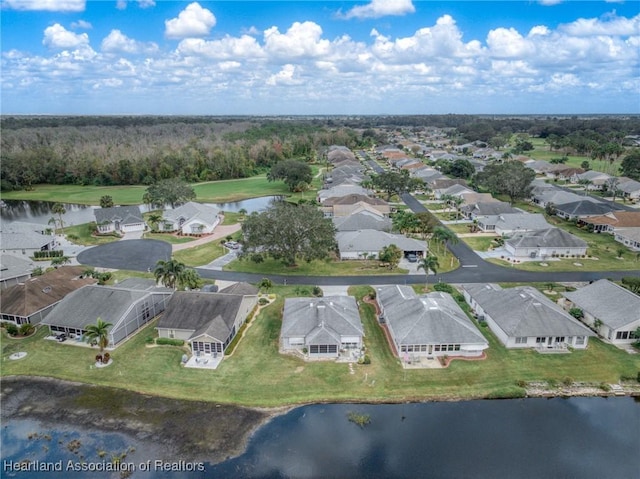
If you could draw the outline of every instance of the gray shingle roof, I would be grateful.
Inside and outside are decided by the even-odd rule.
[[[0,257],[0,280],[6,280],[26,275],[31,272],[34,267],[33,263],[30,260],[7,254],[2,254]]]
[[[494,202],[480,202],[464,206],[460,209],[464,212],[473,214],[477,216],[521,213],[521,211],[513,207],[507,202],[496,201]]]
[[[186,221],[196,219],[208,225],[213,225],[217,220],[220,210],[218,207],[211,205],[207,205],[194,202],[188,202],[172,210],[171,209],[163,211],[163,219],[176,223],[181,217]]]
[[[242,295],[196,292],[175,292],[169,301],[165,310],[158,323],[158,328],[185,330],[196,332],[208,327],[214,320],[220,324],[214,330],[223,333],[230,329],[237,315],[243,299]],[[216,338],[224,342],[227,336]]]
[[[0,244],[4,250],[39,249],[53,242],[55,238],[53,235],[42,234],[49,226],[25,222],[15,222],[9,223],[2,221],[0,224]]]
[[[342,197],[357,194],[367,195],[369,191],[365,189],[358,185],[344,183],[332,188],[320,190],[318,192],[318,198],[325,199],[335,197]]]
[[[362,336],[364,333],[355,299],[350,296],[328,296],[321,298],[289,298],[285,299],[281,333],[281,337],[305,337],[305,344],[309,344],[308,340],[313,340],[314,344],[320,344],[316,341],[322,338],[327,339],[327,335],[334,338],[345,335],[350,336]],[[323,334],[321,330],[327,331]],[[319,338],[320,334],[324,335]]]
[[[554,227],[546,229],[513,234],[515,235],[505,242],[515,248],[557,247],[558,248],[566,247],[573,248],[585,248],[588,246],[585,241],[559,228]]]
[[[257,295],[259,291],[256,287],[246,282],[238,282],[219,290],[219,293],[231,294],[242,295]]]
[[[367,229],[369,230],[347,231],[340,231],[336,233],[336,238],[340,252],[373,251],[378,252],[384,247],[394,244],[403,251],[426,251],[427,247],[425,242],[419,241],[402,235],[389,233],[382,231]]]
[[[519,213],[511,214],[492,215],[478,218],[478,222],[487,225],[495,225],[497,229],[513,231],[526,231],[539,230],[552,227],[546,221],[545,217],[541,214]]]
[[[537,290],[528,286],[504,289],[497,285],[487,284],[469,284],[462,286],[475,301],[509,337],[560,336],[594,336],[594,333],[571,316]]]
[[[615,329],[620,328],[640,319],[640,296],[606,279],[602,279],[572,292],[561,293],[577,307],[599,319],[608,326]]]
[[[390,231],[392,227],[392,222],[390,218],[381,215],[377,215],[370,211],[362,211],[348,216],[334,217],[332,219],[337,231],[354,231],[366,229],[369,229],[381,231]]]
[[[620,184],[617,187],[617,189],[626,193],[630,194],[635,192],[640,191],[640,182],[634,180],[630,180]]]
[[[389,325],[397,344],[481,344],[488,345],[488,342],[458,305],[451,295],[446,293],[436,292],[420,296],[416,295],[412,288],[405,286],[384,286],[377,288],[377,297],[384,311],[385,320]]]
[[[569,203],[565,203],[560,205],[556,205],[556,210],[570,216],[592,216],[601,215],[620,209],[617,206],[606,203],[597,203],[590,200],[585,200],[584,198],[577,201]]]
[[[97,224],[111,223],[112,222],[119,221],[125,225],[130,224],[143,223],[143,218],[138,206],[114,206],[116,207],[94,209],[94,213]]]

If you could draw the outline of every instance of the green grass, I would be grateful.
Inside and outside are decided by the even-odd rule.
[[[224,219],[222,223],[222,225],[231,225],[236,224],[240,222],[244,219],[245,215],[235,212],[225,212],[224,215]]]
[[[494,237],[486,237],[465,237],[460,239],[468,245],[475,251],[488,251],[493,242]]]
[[[167,242],[171,244],[182,244],[191,242],[196,240],[198,238],[186,236],[177,236],[173,234],[167,233],[162,233],[146,232],[143,236],[144,239],[152,239],[159,240]]]
[[[105,235],[97,236],[92,234],[95,229],[95,223],[86,223],[84,224],[65,227],[63,230],[69,240],[76,244],[87,246],[100,245],[120,240],[120,236],[110,235]]]
[[[183,263],[188,266],[196,267],[205,265],[222,256],[229,251],[220,244],[220,240],[216,240],[197,246],[173,252],[173,258]]]
[[[470,226],[473,226],[469,223],[465,224],[448,224],[443,226],[445,226],[452,231],[457,234],[463,234],[470,233]]]
[[[640,368],[640,357],[630,355],[596,339],[591,339],[587,350],[564,355],[540,355],[532,351],[510,351],[503,348],[486,328],[480,327],[490,343],[487,359],[482,361],[453,361],[448,369],[428,370],[402,370],[398,359],[392,355],[370,305],[362,303],[360,307],[365,333],[365,344],[372,363],[368,365],[353,365],[355,374],[350,374],[348,365],[331,362],[305,362],[295,357],[278,353],[278,347],[283,299],[280,295],[275,303],[264,309],[247,330],[232,356],[225,359],[216,371],[181,368],[179,361],[185,349],[171,346],[145,347],[145,337],[154,336],[154,322],[111,353],[115,362],[111,367],[98,370],[91,367],[97,349],[82,348],[43,340],[47,328],[40,328],[35,336],[21,340],[8,339],[2,332],[2,375],[37,375],[127,389],[143,393],[176,398],[264,407],[326,401],[405,401],[414,400],[521,396],[524,392],[516,385],[516,381],[553,380],[559,383],[566,377],[595,384],[617,382],[621,376],[634,377]],[[359,299],[369,291],[369,287],[352,287],[349,292]],[[16,351],[27,351],[27,357],[19,361],[9,361],[7,356]],[[294,288],[273,288],[278,293],[292,294]]]
[[[290,267],[286,266],[281,262],[267,257],[262,263],[256,263],[247,259],[243,260],[235,260],[224,267],[224,271],[248,272],[269,275],[299,275],[320,276],[331,275],[335,276],[346,275],[375,275],[398,274],[405,274],[409,271],[401,268],[396,268],[392,270],[385,267],[381,267],[379,262],[374,260],[347,260],[343,261],[323,260],[315,260],[309,263],[302,261],[295,267]]]

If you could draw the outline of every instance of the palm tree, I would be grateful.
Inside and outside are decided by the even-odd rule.
[[[66,210],[63,204],[59,203],[55,203],[52,207],[51,212],[58,215],[58,217],[60,228],[60,232],[62,235],[63,225],[63,221],[62,217],[66,212]]]
[[[148,215],[147,220],[149,224],[150,224],[153,231],[156,231],[160,222],[163,221],[163,215],[160,213],[158,213],[153,212]]]
[[[51,262],[51,266],[57,267],[58,266],[63,266],[63,265],[71,263],[71,261],[70,257],[66,256],[58,256],[54,258],[53,258]]]
[[[418,264],[417,269],[424,269],[426,276],[426,283],[428,286],[429,280],[429,270],[433,271],[434,275],[437,274],[437,271],[440,266],[439,263],[438,258],[433,255],[429,254],[420,260]]]
[[[434,231],[432,238],[446,247],[446,243],[450,242],[455,245],[458,241],[457,235],[450,230],[444,227],[437,227]]]
[[[113,325],[110,323],[104,322],[99,316],[95,325],[90,325],[86,327],[85,332],[85,340],[89,342],[96,341],[100,349],[101,354],[109,344],[108,329]]]
[[[57,220],[56,218],[52,216],[48,221],[49,226],[50,225],[52,224],[54,229],[54,235],[57,234]]]
[[[154,276],[157,281],[162,283],[166,287],[175,289],[178,282],[185,269],[185,265],[174,259],[172,259],[167,261],[159,260],[154,271]]]

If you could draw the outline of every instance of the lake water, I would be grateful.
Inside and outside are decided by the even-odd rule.
[[[0,210],[0,219],[7,222],[19,221],[47,225],[50,219],[54,215],[51,211],[54,202],[32,201],[5,200],[4,205]],[[262,210],[269,206],[273,200],[284,198],[280,196],[268,196],[254,198],[233,202],[213,204],[223,211],[236,212],[244,208],[249,213]],[[71,226],[95,221],[93,210],[99,207],[74,204],[64,204],[67,211],[63,216],[64,225]],[[148,210],[146,205],[138,205],[143,213]]]
[[[303,406],[274,419],[256,432],[243,456],[215,465],[205,464],[205,472],[166,473],[153,475],[137,470],[131,477],[238,478],[489,478],[525,478],[636,479],[640,470],[640,401],[626,398],[606,398],[535,399],[389,405],[370,405],[344,404]],[[57,429],[49,430],[52,437],[48,451],[43,450],[44,440],[28,440],[25,436],[34,431],[47,431],[45,427],[9,419],[2,429],[2,459],[18,461],[25,458],[53,461],[75,456],[55,442],[61,433]],[[84,451],[123,449],[130,444],[117,435],[103,434],[106,446],[101,444],[100,433],[84,433],[87,441],[94,441]],[[362,428],[346,419],[350,411],[369,415],[372,423]],[[147,459],[163,460],[138,448],[128,459],[137,464]],[[17,477],[41,478],[62,477],[53,473],[21,474]],[[95,473],[83,476],[75,473],[63,477],[117,477],[106,473]]]

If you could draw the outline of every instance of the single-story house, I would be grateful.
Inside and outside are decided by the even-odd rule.
[[[346,160],[350,160],[355,161],[355,155],[348,147],[339,145],[332,145],[328,147],[327,156],[327,160],[332,163],[334,163]]]
[[[343,183],[343,184],[327,189],[319,190],[317,194],[317,201],[322,204],[329,198],[335,198],[348,196],[353,195],[368,195],[369,191],[359,185],[355,184]]]
[[[377,300],[381,311],[379,320],[387,325],[392,340],[401,359],[408,359],[413,356],[433,357],[446,355],[451,356],[478,357],[488,348],[488,342],[449,293],[435,292],[418,296],[411,287],[403,285],[377,287]]]
[[[435,194],[436,191],[443,191],[450,187],[454,185],[462,185],[466,186],[467,182],[463,179],[459,179],[443,178],[437,178],[433,179],[423,179],[423,180]]]
[[[640,251],[640,227],[635,227],[631,228],[616,228],[613,234],[616,241],[621,243],[628,247],[634,251]]]
[[[473,219],[483,216],[510,214],[522,213],[522,211],[513,207],[508,202],[496,201],[492,201],[488,202],[484,201],[483,202],[479,202],[462,206],[460,210],[466,219]]]
[[[582,181],[588,181],[591,182],[584,187],[588,190],[602,190],[607,181],[611,176],[605,173],[599,172],[594,170],[590,170],[583,173],[571,175],[570,181],[575,184],[579,183]]]
[[[98,318],[110,324],[108,335],[110,347],[115,347],[132,335],[158,315],[163,312],[169,299],[174,291],[170,289],[156,286],[154,280],[145,280],[137,279],[128,283],[124,281],[120,284],[111,286],[87,285],[68,294],[63,300],[58,303],[41,323],[48,325],[52,334],[66,333],[70,338],[81,340],[86,331],[86,327],[96,323]]]
[[[117,232],[122,233],[138,231],[143,231],[146,226],[142,215],[138,206],[115,206],[107,208],[99,208],[94,210],[94,215],[96,220],[97,228],[100,233],[104,233]]]
[[[566,349],[568,346],[576,349],[585,349],[588,344],[588,338],[595,335],[594,333],[537,290],[529,286],[502,289],[498,284],[464,284],[463,289],[464,296],[480,322],[485,322],[506,348]]]
[[[573,167],[568,167],[564,165],[555,165],[558,167],[553,169],[550,173],[555,179],[568,181],[572,176],[581,174],[587,171],[581,168]]]
[[[157,327],[159,337],[182,339],[189,343],[194,355],[215,358],[224,354],[225,350],[257,304],[258,295],[243,295],[219,293],[197,292],[175,292],[171,298],[164,313],[159,320]]]
[[[4,289],[26,281],[31,277],[31,273],[34,267],[33,263],[27,259],[9,254],[2,254],[0,257],[0,289]]]
[[[577,308],[581,309],[584,316],[582,320],[596,331],[603,337],[615,344],[630,344],[640,339],[635,337],[635,332],[640,326],[640,296],[606,279],[601,279],[575,291],[561,293],[565,298],[564,305],[565,309]]]
[[[222,218],[221,211],[218,207],[211,205],[207,205],[194,202],[188,202],[174,209],[164,211],[163,216],[163,220],[158,224],[160,231],[179,231],[185,235],[191,235],[210,234],[220,222]]]
[[[433,168],[424,166],[420,168],[412,170],[410,174],[413,177],[418,178],[425,182],[442,178],[445,176],[441,172]]]
[[[549,162],[544,160],[535,160],[533,161],[524,162],[524,166],[528,168],[533,170],[537,174],[550,174],[557,166]]]
[[[636,201],[640,199],[640,182],[630,179],[628,181],[620,182],[616,189],[620,191],[623,197],[632,201]]]
[[[556,213],[557,216],[568,220],[578,219],[590,216],[598,216],[606,214],[618,209],[618,207],[609,203],[600,202],[596,202],[590,199],[580,198],[582,199],[573,202],[555,205]]]
[[[460,194],[454,195],[454,196],[462,198],[463,202],[461,203],[461,207],[472,204],[476,204],[482,202],[486,203],[495,202],[500,202],[496,199],[489,193],[480,193],[473,191],[475,192],[464,192]]]
[[[555,188],[535,187],[532,191],[531,198],[532,202],[543,208],[552,203],[555,206],[584,200],[585,201],[598,202],[595,199],[574,193]]]
[[[325,217],[333,217],[348,216],[365,210],[380,214],[387,217],[391,212],[391,208],[390,204],[383,200],[378,198],[373,198],[361,195],[354,195],[352,196],[346,196],[342,198],[330,198],[320,207]]]
[[[245,282],[236,282],[217,291],[216,292],[227,294],[231,294],[247,296],[254,296],[259,294],[259,289],[253,285],[249,283]]]
[[[499,235],[509,235],[520,232],[532,231],[546,229],[551,227],[542,214],[535,214],[521,212],[513,214],[506,214],[486,216],[478,216],[476,219],[478,229],[484,232],[494,232]]]
[[[559,228],[553,227],[545,229],[514,234],[511,238],[505,241],[504,246],[506,251],[515,258],[539,258],[543,259],[556,256],[560,257],[585,256],[588,245],[585,241]]]
[[[83,273],[86,268],[79,266],[63,266],[44,274],[30,278],[25,281],[0,291],[0,310],[2,321],[9,321],[19,325],[28,323],[37,324],[41,322],[66,295],[84,286],[93,284],[97,281],[91,277],[83,277]]]
[[[354,231],[367,229],[390,232],[392,228],[392,220],[388,217],[373,211],[363,210],[348,216],[334,216],[332,220],[337,231]]]
[[[298,351],[313,359],[339,357],[340,351],[360,349],[363,344],[364,331],[355,298],[351,296],[329,296],[320,298],[285,298],[280,339],[280,351]]]
[[[640,211],[612,211],[603,215],[586,217],[580,219],[579,223],[587,226],[591,225],[594,232],[598,233],[603,232],[607,232],[612,233],[621,228],[640,228]]]
[[[433,189],[435,198],[439,199],[443,196],[449,195],[450,196],[459,196],[464,193],[477,193],[469,187],[459,184],[455,184],[443,189]]]
[[[336,233],[336,238],[341,259],[354,259],[377,258],[379,253],[383,247],[393,244],[402,250],[404,255],[413,254],[424,257],[427,251],[427,246],[424,241],[420,241],[398,234],[394,234],[381,231],[366,229],[368,230],[346,231],[340,231]]]
[[[50,228],[45,225],[25,222],[10,222],[2,221],[0,224],[0,244],[3,253],[21,254],[26,256],[30,256],[39,251],[50,251],[55,250],[56,242],[55,236],[50,233]]]

